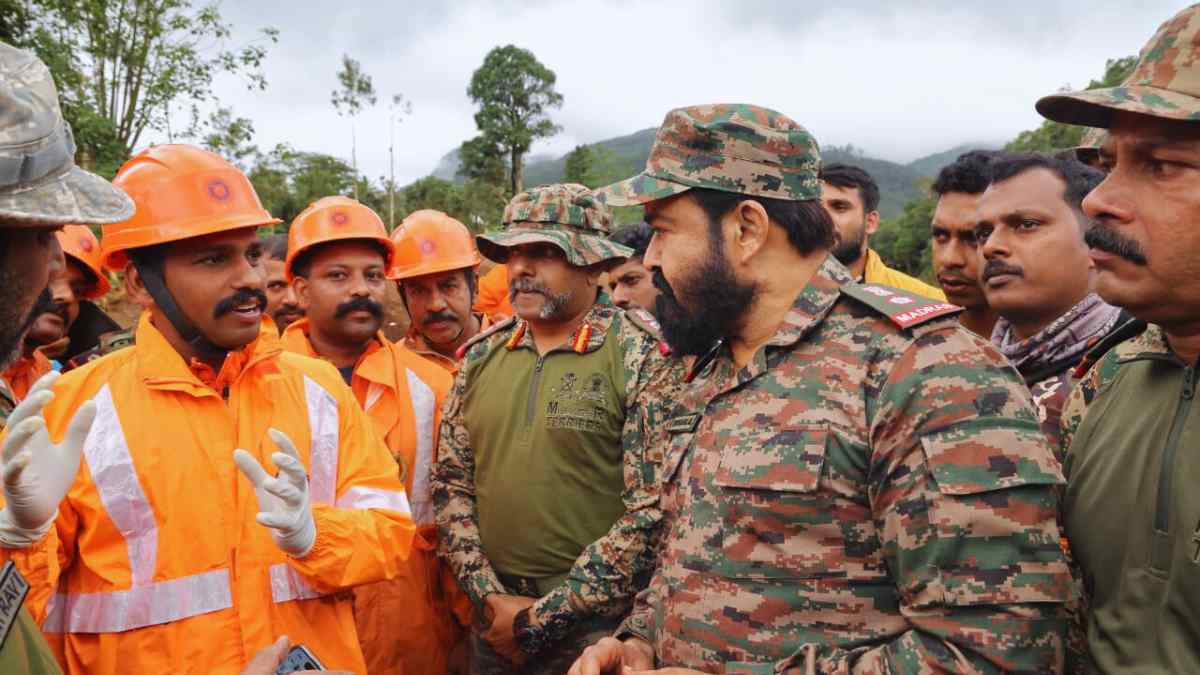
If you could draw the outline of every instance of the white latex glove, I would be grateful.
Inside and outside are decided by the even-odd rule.
[[[293,443],[283,432],[272,428],[268,433],[281,451],[272,454],[271,459],[280,472],[275,476],[271,476],[254,457],[243,449],[234,450],[234,460],[240,470],[255,488],[260,511],[256,517],[257,522],[269,528],[277,546],[289,555],[299,558],[308,554],[315,542],[316,530],[309,498],[309,487],[305,468]]]
[[[42,411],[54,397],[52,386],[60,374],[52,372],[39,378],[25,398],[8,418],[8,431],[0,458],[0,474],[2,478],[5,507],[0,513],[0,543],[10,547],[25,547],[39,540],[45,535],[56,516],[57,509],[77,475],[85,440],[95,417],[95,404],[89,401],[80,406],[71,421],[61,443],[55,444],[50,441]]]

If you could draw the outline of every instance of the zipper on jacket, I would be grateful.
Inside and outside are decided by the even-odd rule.
[[[527,409],[526,426],[532,425],[534,418],[536,400],[538,395],[541,377],[545,360],[547,355],[538,356],[533,376],[531,381],[529,394],[527,400]]]
[[[1193,366],[1188,366],[1184,371],[1183,384],[1163,454],[1158,483],[1157,499],[1154,525],[1156,532],[1169,533],[1171,499],[1172,499],[1172,479],[1175,469],[1174,465],[1180,438],[1189,416],[1195,394],[1197,369]],[[1166,570],[1167,559],[1154,566]]]

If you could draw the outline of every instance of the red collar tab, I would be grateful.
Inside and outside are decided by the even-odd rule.
[[[528,324],[526,321],[521,321],[516,328],[505,345],[507,350],[512,351],[518,346],[527,332]]]
[[[593,330],[590,324],[585,322],[576,331],[572,341],[572,349],[577,353],[582,354],[586,350],[591,338]]]

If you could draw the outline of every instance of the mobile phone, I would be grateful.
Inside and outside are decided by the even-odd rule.
[[[313,670],[322,671],[326,669],[323,666],[309,650],[302,645],[296,645],[291,648],[283,661],[276,670],[276,675],[282,675],[299,671],[308,670]]]

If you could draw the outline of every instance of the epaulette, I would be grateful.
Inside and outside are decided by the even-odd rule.
[[[644,309],[638,308],[633,308],[625,311],[625,315],[631,323],[645,332],[651,335],[657,342],[660,353],[666,356],[671,355],[671,349],[662,336],[661,326],[657,320],[651,313]]]
[[[1093,366],[1102,359],[1104,355],[1119,344],[1135,337],[1144,332],[1147,326],[1146,322],[1133,318],[1129,318],[1115,329],[1091,346],[1079,363],[1071,373],[1073,378],[1079,379],[1086,375]]]
[[[923,297],[895,288],[878,284],[847,283],[841,286],[841,292],[884,315],[900,328],[909,329],[940,317],[949,316],[962,312],[963,308],[953,304]]]
[[[515,325],[517,321],[516,317],[510,317],[505,320],[492,325],[474,336],[460,346],[455,355],[457,360],[461,361],[471,347],[480,342],[489,338],[500,331],[505,330]]]
[[[133,329],[114,331],[102,334],[99,338],[99,344],[91,349],[78,354],[63,365],[62,371],[67,372],[123,348],[134,344],[135,334]]]

